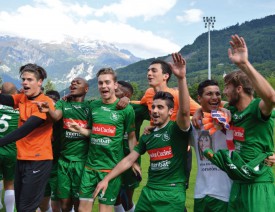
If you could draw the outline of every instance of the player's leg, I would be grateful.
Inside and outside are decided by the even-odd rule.
[[[57,196],[60,200],[61,207],[63,212],[67,212],[71,211],[72,207],[71,188],[70,167],[70,162],[62,158],[61,160],[61,157],[58,161],[58,165],[57,180],[58,184],[57,185]]]
[[[45,194],[42,200],[39,205],[39,210],[42,212],[50,212],[52,211],[50,201],[50,195],[46,195],[45,197]],[[47,188],[46,189],[47,191]]]
[[[6,212],[13,212],[15,207],[15,199],[14,184],[14,180],[5,180],[4,178],[4,186],[5,192],[4,197],[4,201],[6,209]]]
[[[114,207],[114,212],[125,212],[125,211],[122,204],[121,199],[122,194],[123,196],[122,192],[123,192],[121,188],[120,191],[117,197]]]
[[[48,181],[52,164],[52,161],[48,160],[44,161],[19,161],[18,166],[19,164],[21,174],[20,185],[20,189],[16,195],[16,208],[18,212],[34,211],[38,208],[39,204],[43,198],[46,185]],[[15,184],[15,190],[18,189],[16,182]],[[17,176],[15,181],[19,180]]]
[[[11,149],[7,150],[6,149],[2,149],[2,152],[1,152],[4,157],[1,160],[2,164],[1,168],[2,167],[4,183],[5,194],[4,195],[4,201],[6,209],[6,212],[13,212],[15,207],[15,201],[14,182],[15,175],[16,159],[16,151],[14,148],[11,152]]]
[[[71,171],[70,176],[71,174],[72,188],[72,199],[75,212],[76,211],[78,211],[79,205],[80,204],[79,197],[79,193],[81,181],[82,176],[85,164],[85,161],[78,161],[76,162],[72,162],[71,165]]]

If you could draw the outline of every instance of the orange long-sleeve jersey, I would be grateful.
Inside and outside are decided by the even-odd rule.
[[[156,92],[155,92],[153,88],[148,88],[145,93],[140,102],[140,104],[148,105],[147,106],[149,110],[150,112],[152,108],[153,98]],[[173,113],[171,116],[171,120],[175,121],[176,119],[177,114],[179,107],[178,89],[168,88],[166,89],[162,91],[167,92],[168,92],[173,95],[174,99],[174,108]],[[199,104],[190,97],[190,114],[193,115],[197,109],[201,107]]]

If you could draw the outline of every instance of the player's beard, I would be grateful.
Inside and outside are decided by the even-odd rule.
[[[235,106],[239,101],[240,100],[240,96],[236,91],[236,90],[235,88],[232,92],[230,101],[229,102],[230,107],[231,106]]]

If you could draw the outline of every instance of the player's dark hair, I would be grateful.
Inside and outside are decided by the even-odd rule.
[[[210,79],[212,80],[210,80],[208,79],[200,83],[197,90],[197,94],[201,97],[203,94],[204,88],[210,86],[219,86],[217,81],[215,80]]]
[[[60,95],[58,91],[52,90],[50,90],[46,92],[45,95],[49,97],[55,101],[55,102],[59,100],[60,99]]]
[[[40,80],[41,78],[42,81],[47,78],[47,72],[42,67],[35,64],[29,63],[23,66],[21,66],[19,72],[21,78],[21,75],[25,72],[35,73],[34,74],[37,80]]]
[[[173,95],[168,92],[166,92],[160,91],[156,93],[153,99],[154,100],[158,99],[165,100],[167,105],[169,109],[174,108],[174,99]]]
[[[128,82],[124,81],[118,81],[118,85],[119,84],[128,89],[131,94],[133,94],[134,90],[132,85]]]

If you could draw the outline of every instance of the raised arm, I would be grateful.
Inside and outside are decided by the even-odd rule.
[[[133,132],[128,133],[128,140],[130,152],[131,150],[132,152],[137,143],[136,134],[135,136],[135,131],[131,131]]]
[[[273,88],[272,87],[262,75],[255,69],[249,61],[248,58],[248,50],[244,38],[237,35],[232,35],[232,39],[230,42],[232,49],[228,49],[228,53],[229,59],[248,75],[256,92],[262,100],[259,105],[262,113],[267,116],[270,115],[272,110],[275,105],[275,92]]]
[[[183,130],[187,130],[190,126],[190,102],[189,93],[187,85],[186,74],[186,62],[184,58],[178,53],[172,53],[173,63],[170,63],[171,68],[178,81],[179,99],[179,109],[177,115],[177,120],[176,120],[179,127]]]

